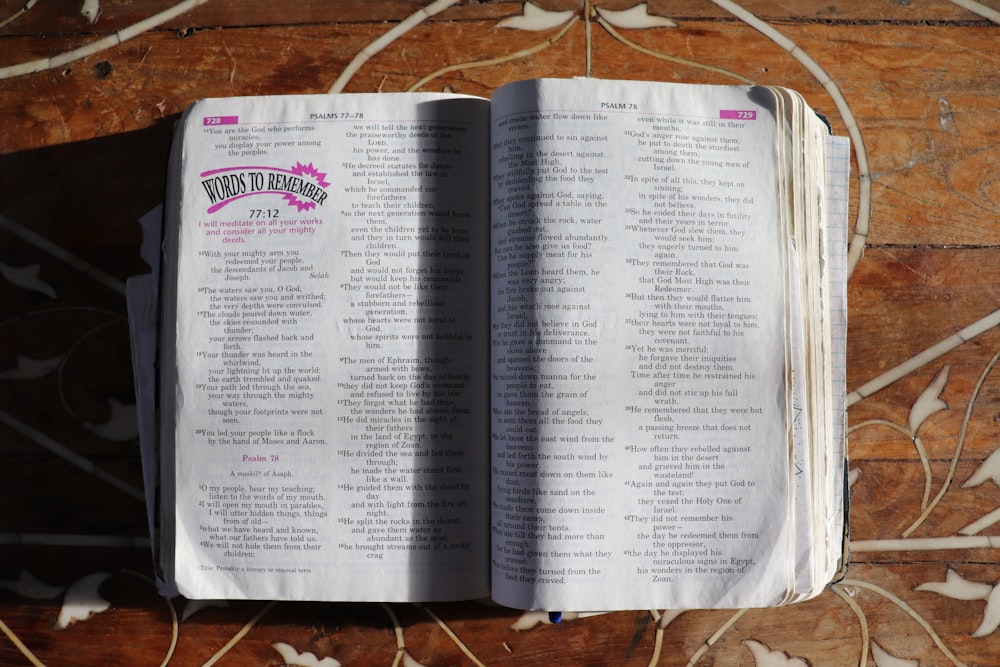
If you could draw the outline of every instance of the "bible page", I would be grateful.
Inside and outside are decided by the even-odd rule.
[[[185,115],[182,141],[176,142],[168,226],[163,403],[165,570],[187,597],[403,601],[476,598],[488,595],[487,465],[486,396],[488,310],[485,302],[488,229],[488,101],[454,96],[386,94],[229,99],[200,101]]]
[[[790,427],[786,420],[785,241],[779,218],[773,94],[764,89],[589,80],[544,80],[510,85],[495,92],[492,109],[492,466],[493,598],[506,605],[540,609],[610,609],[766,606],[783,601],[794,583],[794,535],[790,523]]]

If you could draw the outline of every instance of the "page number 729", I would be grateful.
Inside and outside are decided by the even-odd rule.
[[[726,109],[720,110],[719,115],[720,119],[729,120],[756,120],[757,116],[756,110],[731,110]]]

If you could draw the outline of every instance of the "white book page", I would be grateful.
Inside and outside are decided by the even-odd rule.
[[[793,565],[789,530],[789,434],[785,419],[785,379],[783,258],[774,165],[774,125],[768,93],[751,89],[619,82],[547,81],[508,85],[494,94],[492,124],[493,173],[492,264],[493,597],[510,606],[555,609],[675,608],[768,605],[785,598]]]
[[[829,265],[828,270],[832,300],[830,315],[833,334],[832,339],[833,445],[829,452],[832,481],[831,505],[840,511],[831,512],[828,522],[827,531],[831,545],[828,568],[833,573],[846,564],[839,562],[845,553],[841,547],[846,539],[845,528],[848,512],[845,501],[847,456],[846,449],[846,367],[847,363],[846,342],[848,319],[847,286],[848,278],[848,213],[850,170],[850,142],[846,137],[826,137],[826,174],[827,190],[825,194],[828,220]]]
[[[189,112],[174,211],[167,295],[176,313],[176,328],[166,331],[167,364],[164,397],[167,528],[167,570],[187,597],[356,600],[439,600],[488,595],[487,466],[486,408],[488,213],[488,103],[483,100],[423,95],[340,95],[202,101]]]

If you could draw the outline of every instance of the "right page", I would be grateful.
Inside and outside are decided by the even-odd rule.
[[[506,605],[539,609],[593,609],[769,606],[786,602],[804,587],[795,574],[805,533],[796,537],[793,518],[805,514],[793,483],[796,458],[793,447],[791,374],[794,360],[807,357],[797,323],[789,327],[789,275],[800,272],[789,230],[800,209],[793,194],[779,185],[794,153],[776,116],[783,103],[769,89],[581,80],[544,80],[517,83],[498,90],[492,104],[492,458],[493,598]]]

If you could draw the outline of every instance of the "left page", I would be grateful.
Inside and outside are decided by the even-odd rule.
[[[318,95],[207,100],[195,104],[181,121],[171,160],[164,267],[161,416],[162,428],[162,562],[166,578],[186,597],[389,601],[463,599],[488,596],[488,443],[486,422],[488,214],[488,101],[443,95]]]

